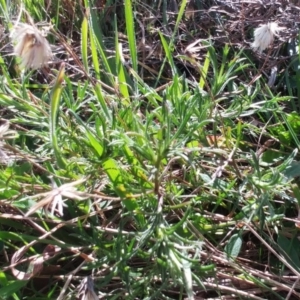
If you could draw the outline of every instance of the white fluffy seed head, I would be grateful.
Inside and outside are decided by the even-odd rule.
[[[276,35],[278,35],[278,32],[285,28],[279,27],[277,23],[273,22],[270,22],[270,23],[262,25],[254,30],[254,42],[252,43],[252,47],[254,50],[258,50],[260,53],[266,49],[273,42],[275,34]]]
[[[23,23],[18,23],[14,25],[11,31],[10,37],[14,47],[14,54],[21,58],[21,68],[30,69],[37,69],[47,64],[52,55],[51,47],[41,31],[37,28],[35,26]]]

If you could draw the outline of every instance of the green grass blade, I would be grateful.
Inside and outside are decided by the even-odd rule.
[[[125,6],[125,13],[126,29],[128,38],[130,53],[132,62],[133,70],[137,72],[138,65],[137,64],[137,56],[135,32],[134,24],[133,9],[131,0],[125,0],[124,4]]]
[[[166,58],[170,66],[172,71],[172,75],[175,76],[177,74],[177,70],[173,59],[173,55],[172,54],[170,45],[169,45],[161,32],[159,32],[159,34],[162,44],[164,50],[166,55]]]
[[[92,42],[95,48],[99,52],[101,59],[102,67],[108,74],[112,74],[113,73],[106,53],[103,41],[103,34],[100,27],[99,27],[97,19],[97,16],[94,10],[91,10],[90,13],[89,23],[90,33],[90,40],[94,39],[93,40]],[[100,75],[99,63],[100,64],[99,60],[96,60],[96,57],[94,53],[93,63],[97,65],[98,72],[96,69],[96,73],[97,71]],[[116,84],[115,83],[112,78],[112,76],[108,77],[112,85]]]
[[[52,145],[57,162],[58,166],[61,168],[65,168],[67,164],[62,154],[59,145],[58,147],[57,132],[57,119],[59,106],[62,90],[62,85],[64,78],[65,66],[66,65],[62,64],[58,73],[55,84],[52,90],[51,96],[50,117],[50,137]]]
[[[187,0],[183,0],[181,3],[177,18],[176,20],[175,29],[173,33],[173,35],[174,37],[179,27],[181,21],[184,15],[187,2]]]
[[[89,73],[88,54],[88,22],[86,14],[85,14],[82,22],[81,31],[81,52],[83,64],[85,69],[87,73]]]
[[[89,142],[90,146],[93,148],[95,153],[97,154],[98,158],[101,158],[104,152],[104,148],[100,141],[97,137],[87,126],[80,118],[77,114],[72,111],[69,112],[76,118],[76,119],[79,124],[83,127],[85,131],[84,133],[86,137]]]
[[[94,92],[98,100],[105,115],[107,119],[107,120],[111,121],[112,117],[108,109],[108,107],[102,92],[101,86],[98,82],[94,87]]]
[[[114,187],[116,192],[123,200],[123,202],[125,206],[129,211],[133,211],[138,208],[137,202],[135,200],[131,200],[132,195],[131,193],[125,185],[125,181],[123,178],[122,173],[118,164],[114,159],[107,159],[103,164],[103,168],[106,173],[113,184]]]
[[[90,47],[92,59],[94,69],[96,78],[100,80],[100,65],[99,60],[96,43],[95,39],[95,35],[93,29],[90,25],[91,25],[91,22],[89,20],[89,35]],[[91,18],[89,15],[89,19]]]
[[[116,66],[117,70],[116,70],[118,78],[119,90],[123,97],[122,99],[122,103],[127,107],[130,103],[130,96],[127,83],[126,72],[124,68],[123,60],[122,45],[118,40],[118,34],[117,30],[115,30],[116,34],[115,35],[116,58]],[[115,18],[115,28],[117,28],[117,22]]]
[[[210,63],[210,55],[208,50],[202,69],[201,68],[200,79],[199,86],[201,90],[203,89],[207,81],[206,82],[206,78],[207,76]]]

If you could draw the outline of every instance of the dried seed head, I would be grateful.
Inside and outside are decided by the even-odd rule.
[[[278,35],[278,32],[285,28],[279,27],[277,23],[273,22],[270,23],[262,25],[254,30],[254,41],[252,44],[252,48],[259,51],[260,53],[266,49],[273,41],[275,35]]]
[[[52,190],[48,192],[35,195],[36,196],[31,196],[31,199],[36,198],[43,198],[32,206],[26,214],[25,216],[29,216],[41,208],[45,208],[47,210],[51,210],[52,215],[56,210],[62,217],[63,213],[63,206],[65,206],[63,198],[67,198],[75,200],[82,200],[86,199],[90,197],[90,195],[84,192],[81,192],[76,189],[75,186],[84,182],[87,179],[80,179],[74,182],[64,184],[58,187],[52,179]]]
[[[13,27],[11,31],[10,37],[14,47],[14,54],[21,58],[21,68],[30,69],[37,69],[47,64],[52,55],[51,47],[41,31],[33,25],[17,22]]]

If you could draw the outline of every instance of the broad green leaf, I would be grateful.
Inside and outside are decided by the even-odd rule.
[[[126,208],[130,211],[132,211],[138,208],[138,206],[135,200],[128,200],[133,197],[131,193],[126,186],[125,181],[122,175],[122,173],[118,164],[114,159],[107,159],[103,164],[103,168],[106,173],[113,184],[116,193],[124,200],[123,202]]]
[[[291,265],[292,264],[299,272],[300,270],[300,262],[299,251],[300,243],[296,237],[292,239],[289,239],[284,236],[285,235],[279,234],[277,240],[278,244],[282,250],[281,252]]]
[[[13,296],[14,293],[16,293],[23,287],[27,284],[27,281],[23,281],[19,280],[18,281],[14,281],[8,282],[9,283],[5,286],[0,288],[0,291],[1,299],[12,299],[9,297]],[[15,299],[17,299],[16,297]]]
[[[128,161],[131,166],[133,172],[135,176],[139,178],[143,182],[143,186],[146,188],[153,188],[153,183],[151,182],[149,182],[148,178],[144,172],[143,171],[138,160],[135,158],[134,154],[130,149],[128,146],[124,146],[124,151]]]
[[[240,232],[239,234],[233,234],[230,238],[224,249],[227,255],[228,260],[229,259],[233,259],[235,258],[239,255],[242,245],[242,240]]]
[[[6,276],[5,272],[0,271],[0,286],[6,286],[8,282],[7,276]],[[1,250],[2,252],[2,249]]]

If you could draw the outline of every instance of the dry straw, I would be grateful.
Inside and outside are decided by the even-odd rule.
[[[46,31],[42,32],[36,27],[31,20],[31,25],[19,22],[16,22],[11,30],[10,37],[14,47],[14,54],[19,57],[21,61],[20,66],[21,68],[30,69],[38,69],[46,65],[51,58],[52,54],[51,48],[46,38],[45,39]]]
[[[99,298],[95,292],[94,289],[94,283],[91,277],[89,276],[87,277],[85,277],[82,281],[79,288],[79,293],[81,296],[80,300],[95,300],[99,299]]]

